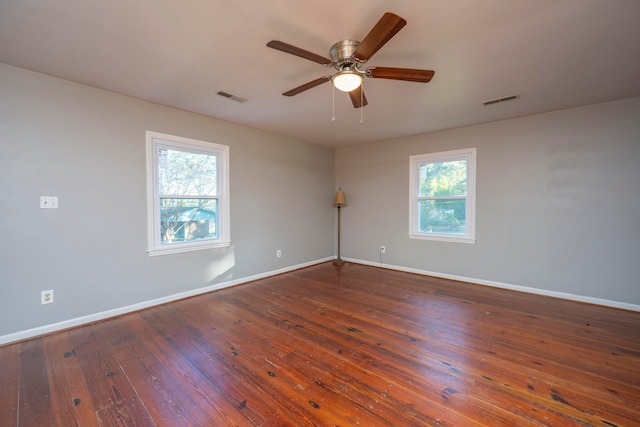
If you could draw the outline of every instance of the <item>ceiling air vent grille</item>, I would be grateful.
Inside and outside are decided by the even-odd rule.
[[[244,102],[248,100],[246,98],[242,98],[237,96],[223,91],[218,91],[217,94],[226,98],[228,98],[238,102]]]
[[[485,101],[483,103],[485,106],[494,104],[498,103],[517,99],[520,96],[517,94],[513,95],[512,95],[494,99]]]

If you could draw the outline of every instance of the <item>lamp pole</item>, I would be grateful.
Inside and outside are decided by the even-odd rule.
[[[341,242],[341,207],[346,205],[346,198],[344,192],[340,189],[336,193],[333,204],[337,206],[338,212],[338,227],[337,229],[338,233],[337,238],[338,236],[338,247],[337,258],[333,261],[333,265],[340,266],[344,265],[344,261],[340,258]]]
[[[340,230],[341,225],[341,221],[340,216],[341,206],[339,205],[337,206],[338,212],[338,252],[337,259],[332,263],[335,265],[343,265],[344,263],[340,256],[340,250],[341,244],[340,240],[341,236],[341,228]]]

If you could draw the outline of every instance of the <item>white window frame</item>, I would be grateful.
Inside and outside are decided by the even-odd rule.
[[[150,131],[146,131],[147,172],[148,254],[152,256],[178,253],[230,246],[230,208],[229,185],[229,147],[225,145]],[[218,235],[217,239],[174,243],[167,245],[161,243],[160,208],[160,198],[158,184],[158,152],[159,148],[200,152],[217,156],[217,207]]]
[[[475,211],[476,189],[475,185],[476,157],[476,148],[464,149],[410,156],[410,187],[409,222],[409,238],[416,239],[450,242],[467,243],[472,244],[476,242],[475,233]],[[419,208],[420,170],[420,166],[427,164],[447,162],[459,160],[466,160],[467,168],[467,193],[465,198],[466,202],[466,231],[465,235],[441,233],[431,233],[419,232]]]

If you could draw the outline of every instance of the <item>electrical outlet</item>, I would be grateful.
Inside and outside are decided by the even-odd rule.
[[[49,304],[54,302],[54,295],[53,290],[49,290],[45,291],[41,291],[41,304]]]
[[[380,246],[380,253],[382,254],[386,253],[386,247],[384,246]]]
[[[276,252],[276,254],[277,258],[281,258],[282,254],[280,249],[279,248]]]

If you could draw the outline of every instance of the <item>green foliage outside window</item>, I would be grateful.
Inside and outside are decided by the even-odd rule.
[[[217,239],[217,200],[216,196],[217,186],[216,155],[162,148],[158,150],[158,186],[160,195],[161,231],[161,243],[168,243],[190,241],[197,239]]]
[[[420,177],[419,198],[419,232],[428,233],[465,234],[466,228],[465,220],[466,214],[467,168],[466,160],[429,163],[419,166]]]

